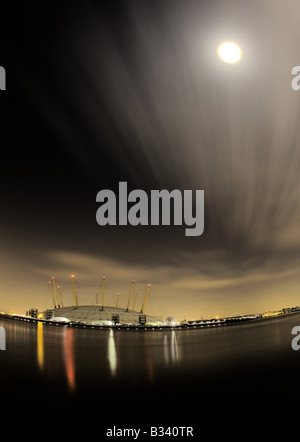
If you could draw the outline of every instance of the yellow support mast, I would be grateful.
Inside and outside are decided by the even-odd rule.
[[[147,300],[150,290],[151,284],[148,284],[147,290],[145,295],[144,299],[140,313],[144,313],[144,311],[146,304]]]
[[[62,296],[61,287],[59,284],[57,287],[58,288],[58,292],[60,301],[61,307],[64,307],[63,304]]]
[[[138,293],[136,293],[135,296],[132,310],[134,311],[135,309],[136,302],[138,295]]]
[[[128,313],[129,309],[132,296],[133,288],[135,281],[136,280],[132,280],[130,291],[130,292],[128,300],[127,308],[126,312],[127,311]]]
[[[51,280],[48,281],[48,282],[51,296],[54,307],[55,308],[56,308],[56,304],[53,290],[53,287],[51,283]]]
[[[52,276],[52,281],[54,289],[54,291],[57,303],[58,308],[60,308],[60,304],[59,297],[56,285],[54,276]]]
[[[105,284],[106,278],[107,277],[103,276],[102,281],[102,305],[101,310],[104,310],[104,300]]]
[[[75,287],[75,280],[74,282],[75,275],[73,274],[71,275],[72,281],[72,285],[74,298],[74,302],[75,308],[78,308],[78,300],[77,293]]]

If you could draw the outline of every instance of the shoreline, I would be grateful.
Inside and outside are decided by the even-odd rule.
[[[247,323],[267,321],[271,319],[279,319],[300,313],[300,308],[299,310],[284,312],[280,314],[265,316],[263,314],[238,316],[218,319],[195,321],[188,321],[173,325],[167,324],[149,325],[131,324],[123,324],[99,325],[75,321],[70,322],[64,321],[57,321],[49,319],[34,318],[29,316],[17,314],[12,315],[5,313],[0,313],[0,319],[7,320],[30,323],[42,323],[48,326],[55,326],[101,330],[108,330],[112,329],[117,330],[145,331],[150,330],[174,330],[203,329],[239,325]]]

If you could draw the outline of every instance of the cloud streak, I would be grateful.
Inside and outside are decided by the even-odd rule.
[[[299,280],[297,275],[300,253],[300,179],[300,95],[291,89],[291,67],[299,64],[299,22],[300,6],[297,2],[232,0],[225,3],[219,0],[207,2],[175,0],[171,8],[164,2],[139,1],[123,2],[122,15],[93,3],[55,21],[55,36],[46,39],[38,59],[39,65],[33,67],[21,57],[15,62],[22,75],[20,82],[33,109],[45,126],[45,140],[50,133],[55,141],[42,149],[42,154],[55,154],[55,165],[62,161],[60,171],[43,184],[53,208],[58,203],[61,210],[57,213],[40,211],[39,198],[46,193],[31,187],[33,216],[27,223],[21,243],[28,244],[27,231],[31,232],[32,267],[45,278],[52,268],[64,282],[68,271],[80,274],[81,283],[93,291],[91,281],[102,273],[112,274],[117,286],[133,279],[155,282],[159,305],[181,304],[183,293],[189,305],[210,312],[217,303],[227,311],[231,308],[242,309],[259,309],[268,304],[278,306],[282,289],[282,304],[294,303]],[[119,181],[128,181],[129,189],[205,189],[205,232],[200,238],[186,238],[178,228],[100,228],[95,221],[97,191],[104,188],[117,189]],[[220,41],[235,39],[244,52],[241,62],[233,67],[218,60],[216,49]]]

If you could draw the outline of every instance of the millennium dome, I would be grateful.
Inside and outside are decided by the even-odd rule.
[[[105,285],[106,277],[103,275],[102,284],[102,301],[99,305],[97,294],[96,301],[96,305],[79,305],[77,293],[75,286],[75,276],[71,274],[74,300],[74,305],[65,307],[63,304],[61,293],[55,282],[54,276],[49,281],[49,287],[54,307],[55,308],[46,310],[42,315],[45,319],[68,323],[78,323],[92,325],[110,325],[114,324],[127,325],[159,325],[164,323],[162,318],[144,314],[144,311],[149,293],[151,284],[148,284],[146,292],[140,312],[135,310],[135,300],[132,308],[130,308],[133,288],[135,281],[132,281],[128,300],[127,308],[121,308],[116,305],[116,307],[105,305],[104,301]]]
[[[133,325],[140,324],[143,320],[146,325],[158,325],[163,323],[162,318],[149,315],[144,315],[140,312],[135,311],[117,307],[107,306],[103,308],[99,305],[81,305],[77,306],[72,306],[56,308],[52,310],[44,312],[44,316],[53,319],[54,321],[69,322],[78,322],[93,325],[110,325],[112,324]]]

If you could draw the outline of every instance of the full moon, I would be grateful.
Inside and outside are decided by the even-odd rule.
[[[225,43],[220,44],[218,48],[218,54],[219,56],[224,62],[229,63],[237,63],[241,58],[242,53],[240,47],[236,44],[232,42],[223,42]]]

